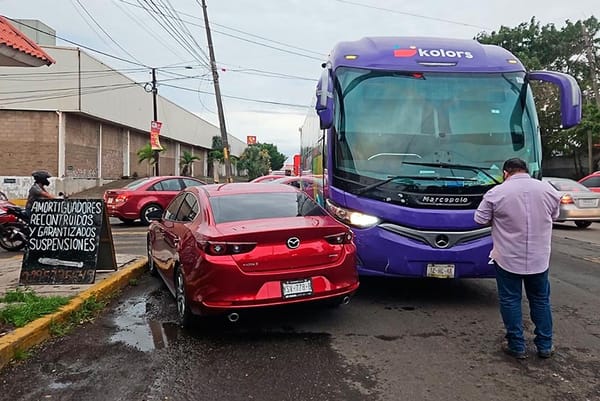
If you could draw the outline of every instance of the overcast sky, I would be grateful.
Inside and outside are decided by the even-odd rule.
[[[337,41],[356,40],[366,36],[441,36],[470,39],[479,32],[496,30],[502,25],[512,27],[536,17],[542,24],[553,23],[561,27],[567,19],[574,21],[594,16],[600,19],[600,0],[506,0],[493,2],[470,0],[441,1],[437,0],[404,1],[396,0],[206,0],[211,27],[228,132],[245,141],[246,135],[256,135],[259,142],[276,144],[280,152],[290,157],[299,152],[299,129],[308,113],[323,60]],[[55,29],[58,37],[143,65],[158,68],[158,81],[165,80],[158,93],[218,126],[214,93],[206,55],[208,51],[200,0],[0,0],[0,12],[10,18],[39,20]],[[87,51],[116,69],[130,69],[140,67]],[[134,79],[142,81],[150,78],[147,70],[129,74]],[[171,17],[161,16],[150,10],[158,8]],[[187,28],[187,34],[179,25],[181,20]],[[58,38],[58,45],[71,45]],[[196,78],[181,79],[183,74]]]

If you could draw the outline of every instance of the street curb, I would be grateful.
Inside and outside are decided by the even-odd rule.
[[[109,298],[117,291],[127,286],[131,280],[137,277],[143,273],[147,264],[147,257],[140,257],[139,259],[131,263],[122,269],[72,298],[69,303],[61,308],[55,313],[41,317],[20,328],[16,329],[3,337],[0,337],[0,369],[4,368],[15,356],[17,352],[22,352],[31,348],[43,342],[52,336],[51,332],[51,328],[53,324],[66,321],[71,315],[82,307],[85,301],[93,297],[100,301]]]
[[[10,202],[16,205],[21,207],[25,207],[27,200],[28,199],[9,199]]]

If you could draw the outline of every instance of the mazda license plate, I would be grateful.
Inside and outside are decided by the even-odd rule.
[[[312,283],[311,279],[299,279],[301,280],[281,281],[282,294],[283,298],[287,299],[292,298],[304,296],[311,295],[313,291],[312,287]]]
[[[442,278],[454,278],[455,266],[454,264],[427,264],[427,277]]]

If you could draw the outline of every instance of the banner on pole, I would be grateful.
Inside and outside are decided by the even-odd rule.
[[[161,127],[162,127],[162,123],[157,121],[152,121],[151,124],[150,138],[151,148],[153,150],[163,150],[163,148],[160,143],[159,138]]]

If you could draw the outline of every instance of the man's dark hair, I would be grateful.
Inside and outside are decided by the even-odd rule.
[[[519,172],[527,172],[528,174],[528,169],[527,165],[525,161],[519,158],[512,158],[505,161],[503,166],[503,170],[512,175],[513,174]]]

